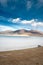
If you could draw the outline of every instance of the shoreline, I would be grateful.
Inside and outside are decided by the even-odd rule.
[[[14,35],[4,34],[0,34],[0,36],[15,36],[24,37],[22,36],[27,37],[31,36],[38,37],[43,37],[42,35]]]

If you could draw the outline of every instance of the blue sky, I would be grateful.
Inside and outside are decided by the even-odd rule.
[[[14,30],[21,29],[25,29],[32,30],[30,29],[35,30],[43,31],[43,0],[0,0],[0,31],[9,30]]]

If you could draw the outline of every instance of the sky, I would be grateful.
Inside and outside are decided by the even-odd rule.
[[[25,29],[30,30],[35,30],[42,31],[43,33],[43,0],[0,0],[0,31],[11,30]]]

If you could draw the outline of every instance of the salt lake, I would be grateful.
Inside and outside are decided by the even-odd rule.
[[[39,37],[35,36],[37,37],[33,36],[25,36],[27,37],[23,36],[19,37],[21,36],[0,36],[0,51],[4,51],[17,50],[30,48],[37,47],[39,45],[43,46],[43,37]]]

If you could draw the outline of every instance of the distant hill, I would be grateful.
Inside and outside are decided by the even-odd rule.
[[[21,29],[19,30],[13,31],[10,33],[15,34],[22,34],[33,35],[43,35],[43,33],[35,30],[32,30],[28,31],[30,30]]]
[[[7,34],[12,35],[10,34],[16,35],[14,34],[21,35],[25,35],[23,34],[27,35],[31,35],[35,36],[38,35],[43,36],[43,33],[35,30],[31,30],[19,29],[21,30],[12,31],[8,30],[6,31],[0,32],[0,34]]]

